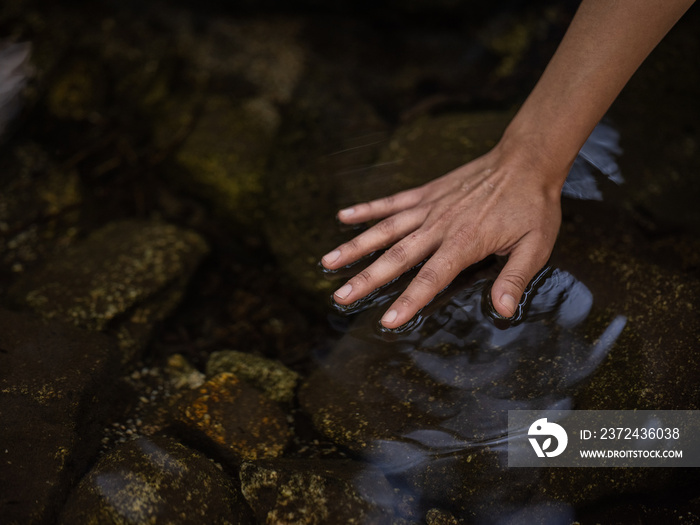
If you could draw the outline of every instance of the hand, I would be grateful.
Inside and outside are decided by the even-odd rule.
[[[381,322],[386,328],[396,328],[407,322],[464,269],[492,254],[509,255],[508,261],[493,286],[491,293],[494,307],[503,317],[512,317],[528,283],[546,263],[551,253],[561,221],[560,192],[567,170],[546,170],[542,161],[534,162],[525,155],[517,155],[501,143],[489,153],[425,185],[381,199],[356,205],[340,211],[337,216],[343,223],[354,224],[377,219],[383,220],[323,257],[322,264],[330,271],[351,264],[369,253],[391,246],[377,260],[334,293],[336,303],[347,305],[365,296],[430,257],[406,289],[383,316]]]

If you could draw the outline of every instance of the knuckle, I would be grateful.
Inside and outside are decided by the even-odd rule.
[[[466,246],[473,246],[478,243],[478,237],[475,231],[472,227],[462,227],[457,230],[453,236],[453,241],[456,246],[460,248],[464,248]]]
[[[413,310],[416,303],[416,300],[410,295],[403,294],[397,301],[397,302],[403,309],[411,311]]]
[[[376,226],[379,232],[384,236],[390,237],[393,236],[396,229],[396,220],[393,216],[380,221]]]
[[[519,290],[525,290],[530,280],[530,279],[524,272],[516,270],[511,270],[506,274],[502,276],[503,281],[509,284],[513,287]]]
[[[348,251],[354,253],[360,251],[362,247],[358,236],[345,243],[341,248],[341,251]]]
[[[452,273],[455,266],[454,260],[450,257],[447,257],[443,255],[434,255],[432,261],[436,268],[441,268],[444,272],[448,273]]]
[[[414,280],[421,284],[431,287],[439,286],[441,281],[441,277],[438,271],[432,267],[425,265],[419,272],[416,276]]]
[[[393,206],[396,200],[396,199],[395,195],[390,195],[385,197],[380,201],[383,207],[387,207],[389,208]]]
[[[357,274],[355,278],[355,280],[359,283],[365,284],[369,284],[373,281],[373,277],[372,275],[368,269],[365,269]]]
[[[406,265],[406,261],[408,260],[408,255],[405,248],[401,244],[396,244],[386,251],[384,255],[388,261],[396,265],[402,266]]]

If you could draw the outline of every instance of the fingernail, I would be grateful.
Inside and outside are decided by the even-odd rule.
[[[334,250],[323,256],[322,261],[325,264],[331,264],[335,262],[340,257],[341,253],[339,250]]]
[[[513,315],[515,311],[517,304],[513,296],[507,294],[503,294],[500,299],[500,303],[507,308],[511,315]]]
[[[344,299],[350,294],[352,290],[352,286],[349,284],[347,284],[342,287],[336,291],[334,295],[341,299]]]
[[[347,217],[351,216],[355,213],[355,209],[351,207],[339,211],[338,214],[340,216]]]
[[[384,315],[381,320],[382,324],[385,324],[394,322],[398,316],[398,312],[397,311],[392,309],[392,310],[387,311]]]

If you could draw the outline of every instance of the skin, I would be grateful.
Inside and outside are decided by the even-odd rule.
[[[422,186],[380,199],[355,205],[338,213],[339,220],[349,225],[382,218],[377,224],[324,256],[321,263],[330,271],[348,265],[377,250],[388,248],[375,262],[352,278],[334,293],[335,302],[344,305],[350,304],[392,280],[429,257],[409,286],[388,309],[381,321],[386,328],[396,328],[407,322],[464,269],[492,254],[508,255],[508,260],[494,284],[491,292],[494,308],[503,317],[512,317],[528,283],[546,263],[552,251],[561,222],[561,188],[580,148],[636,69],[693,2],[688,0],[583,0],[566,34],[539,81],[508,127],[499,143],[488,153]]]

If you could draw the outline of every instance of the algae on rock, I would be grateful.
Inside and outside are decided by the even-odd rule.
[[[147,342],[154,324],[163,319],[177,306],[188,280],[208,249],[204,240],[196,233],[165,224],[134,221],[125,221],[107,225],[84,240],[58,254],[41,268],[23,275],[9,293],[15,303],[28,307],[48,319],[58,319],[90,330],[105,331],[117,336],[124,354],[123,361],[127,362],[137,358]]]

